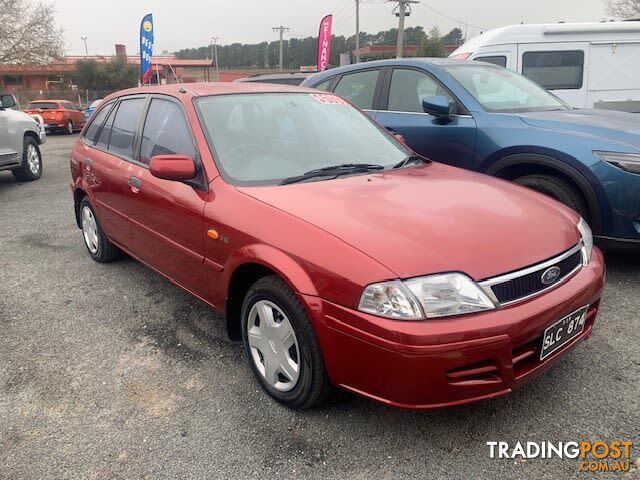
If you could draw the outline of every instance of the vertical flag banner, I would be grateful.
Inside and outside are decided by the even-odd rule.
[[[152,62],[154,38],[154,27],[152,14],[148,14],[142,18],[140,29],[140,54],[141,76],[141,83],[144,84],[149,83],[153,74],[152,67]]]
[[[331,50],[332,20],[332,15],[330,14],[323,18],[320,24],[318,43],[317,68],[318,71],[323,71],[327,69],[329,65]]]

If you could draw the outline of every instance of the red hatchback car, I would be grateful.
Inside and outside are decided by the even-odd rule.
[[[332,384],[391,405],[418,409],[454,405],[503,395],[546,368],[591,334],[603,289],[605,269],[601,252],[593,246],[590,228],[576,213],[547,197],[505,181],[432,162],[414,154],[398,140],[342,98],[313,90],[279,85],[230,83],[177,85],[126,90],[106,98],[78,140],[71,155],[72,187],[77,221],[90,256],[101,263],[113,260],[124,250],[225,315],[229,336],[244,341],[251,368],[264,390],[289,407],[304,408],[320,402]]]
[[[85,123],[85,119],[84,112],[76,105],[71,102],[64,100],[39,100],[28,103],[25,113],[32,114],[38,114],[42,116],[45,124],[46,130],[59,132],[67,134],[71,134],[82,129]]]

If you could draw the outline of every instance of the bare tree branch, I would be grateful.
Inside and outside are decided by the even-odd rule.
[[[607,0],[607,10],[609,14],[619,17],[627,19],[628,18],[640,18],[640,0]]]
[[[55,26],[54,17],[54,8],[52,4],[32,3],[28,0],[0,0],[0,63],[19,64],[42,64],[50,62],[63,54],[63,47],[62,30]]]

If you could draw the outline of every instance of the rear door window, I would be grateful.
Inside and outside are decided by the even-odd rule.
[[[583,84],[584,58],[584,52],[580,50],[575,51],[561,51],[527,52],[523,53],[522,74],[547,89],[581,89]]]
[[[379,69],[346,74],[342,76],[334,90],[334,93],[348,100],[362,109],[373,109],[374,97],[379,74]]]
[[[145,98],[135,98],[121,101],[114,119],[108,146],[108,150],[113,153],[128,158],[133,158],[134,141],[135,135],[146,100]]]
[[[195,158],[196,152],[191,134],[184,114],[179,105],[171,101],[154,98],[149,108],[144,127],[141,145],[140,161],[145,164],[149,164],[151,158],[158,155],[180,154]]]
[[[95,145],[100,148],[107,149],[109,145],[113,122],[118,106],[112,108],[104,125],[99,134]]]

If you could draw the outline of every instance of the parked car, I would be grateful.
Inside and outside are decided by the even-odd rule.
[[[102,101],[102,99],[97,99],[92,102],[84,111],[84,116],[85,124],[89,119],[95,110],[100,104]]]
[[[592,23],[572,23],[513,25],[487,31],[469,40],[450,55],[452,58],[484,61],[506,67],[523,74],[574,107],[579,108],[597,108],[640,113],[640,64],[637,60],[640,56],[640,21]]]
[[[332,384],[391,405],[416,408],[452,405],[503,395],[543,370],[591,334],[603,287],[604,263],[584,219],[560,203],[516,184],[422,159],[340,97],[298,87],[233,83],[153,86],[122,91],[106,98],[73,148],[70,161],[76,216],[89,255],[98,262],[112,261],[122,249],[225,315],[230,337],[243,340],[251,368],[263,389],[282,404],[298,408],[311,407],[323,398]]]
[[[603,110],[575,109],[529,80],[514,72],[488,63],[445,59],[400,59],[359,64],[319,73],[306,80],[303,85],[333,92],[351,101],[388,129],[401,135],[416,152],[437,161],[511,180],[553,197],[580,213],[590,224],[602,245],[640,247],[640,128],[637,115]]]
[[[42,158],[39,146],[47,141],[43,123],[24,113],[13,109],[16,105],[16,100],[11,94],[1,94],[0,99],[0,171],[9,169],[18,181],[31,181],[39,179],[42,173]]]
[[[260,83],[271,83],[298,86],[312,73],[310,72],[294,72],[290,73],[264,74],[257,74],[247,77],[234,80],[236,82],[240,82],[244,83],[247,82],[251,83],[255,82]]]
[[[63,100],[39,100],[28,103],[25,113],[32,114],[38,114],[42,116],[45,122],[47,131],[61,132],[67,134],[71,134],[82,129],[85,123],[85,119],[84,112],[76,105],[71,102]]]

